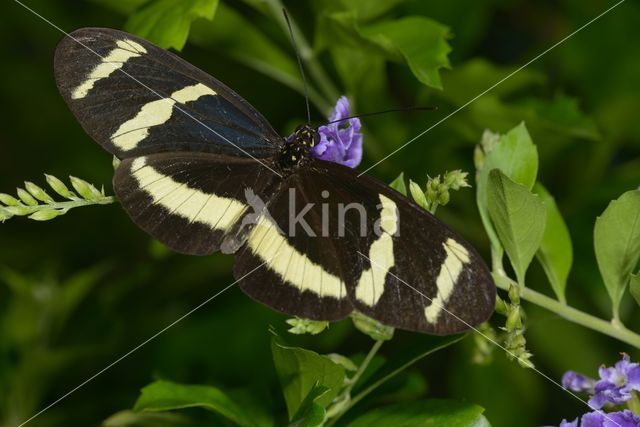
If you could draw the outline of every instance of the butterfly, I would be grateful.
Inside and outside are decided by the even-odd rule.
[[[118,200],[136,225],[174,251],[194,255],[208,255],[220,250],[235,254],[234,274],[241,289],[250,297],[282,313],[308,319],[334,321],[344,318],[355,310],[392,327],[436,335],[459,333],[486,320],[494,311],[496,288],[486,264],[472,246],[438,219],[392,188],[367,175],[359,176],[353,168],[315,158],[311,152],[319,140],[318,130],[307,124],[300,125],[289,139],[279,135],[260,112],[223,83],[173,54],[127,32],[100,28],[81,28],[59,42],[55,55],[55,77],[60,93],[87,134],[121,161],[115,172],[112,184]]]

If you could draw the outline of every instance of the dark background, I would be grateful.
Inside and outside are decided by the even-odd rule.
[[[50,222],[39,223],[16,216],[0,227],[0,425],[17,425],[231,282],[232,258],[219,254],[201,259],[169,253],[136,227],[118,205],[80,208]],[[369,173],[389,182],[401,172],[421,183],[430,175],[459,168],[473,173],[472,151],[486,127],[503,133],[524,120],[540,152],[540,180],[552,191],[570,228],[576,258],[568,287],[568,302],[600,317],[609,318],[609,303],[593,256],[592,233],[594,221],[610,200],[640,184],[640,105],[639,4],[627,2]],[[439,105],[437,112],[409,113],[364,119],[365,155],[362,170],[612,5],[613,1],[459,1],[404,2],[392,14],[422,14],[451,27],[451,70],[442,71],[444,92],[424,88],[403,66],[386,65],[387,87],[374,95],[352,94],[359,112],[410,105]],[[232,289],[46,412],[30,425],[97,425],[115,411],[132,407],[140,388],[157,378],[216,385],[229,389],[257,383],[272,391],[273,405],[282,406],[270,354],[268,325],[284,331],[284,318]],[[14,2],[5,2],[0,13],[1,76],[0,83],[0,192],[12,193],[25,179],[44,185],[44,172],[63,178],[70,174],[104,186],[111,195],[112,158],[86,136],[58,94],[53,77],[53,51],[63,34]],[[498,348],[488,367],[471,364],[472,338],[420,362],[413,370],[422,374],[416,394],[464,399],[483,405],[493,426],[554,424],[587,411],[577,400],[534,372],[508,361]],[[621,351],[634,352],[626,345],[570,323],[526,303],[529,346],[538,369],[557,381],[565,370],[574,369],[594,375],[599,363],[613,364]],[[305,118],[303,98],[298,93],[242,65],[225,54],[224,44],[188,43],[181,56],[228,84],[261,111],[283,135]],[[123,27],[126,17],[98,1],[31,1],[27,4],[66,31],[87,26]],[[478,216],[473,189],[457,192],[439,215],[488,256],[488,243]],[[372,342],[344,321],[318,337],[284,337],[287,341],[323,352],[366,353]],[[247,16],[287,52],[289,42],[273,20],[252,13],[244,2],[228,1],[224,4]],[[288,2],[288,8],[309,39],[313,37],[314,17],[307,2]],[[400,332],[381,350],[389,359],[423,338],[418,334]],[[621,317],[634,330],[638,324],[638,309],[630,298],[624,300]],[[529,274],[530,287],[552,294],[538,265]],[[486,68],[469,70],[469,63],[486,60]],[[330,56],[324,55],[320,59],[333,76]],[[326,112],[312,111],[319,122]]]

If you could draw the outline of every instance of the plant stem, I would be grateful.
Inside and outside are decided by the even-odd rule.
[[[329,99],[333,101],[328,104],[330,105],[341,95],[314,55],[313,50],[302,33],[299,29],[294,20],[290,18],[292,30],[300,56],[314,80],[318,84],[319,88],[325,95]],[[281,0],[265,0],[272,13],[287,35],[288,33],[288,28],[282,12],[284,7]]]
[[[336,411],[332,413],[330,407],[327,412],[330,421],[327,427],[331,426],[352,406],[349,401],[351,400],[350,394],[354,387],[365,371],[384,342],[384,340],[377,340],[374,344],[354,375],[349,381],[346,387],[342,391],[338,397],[334,400],[338,406]]]
[[[66,214],[71,209],[78,207],[93,205],[102,205],[114,203],[116,200],[114,196],[104,196],[90,200],[78,198],[74,200],[69,201],[45,203],[34,205],[28,205],[22,204],[15,206],[4,206],[0,204],[0,218],[4,212],[7,216],[2,219],[4,220],[8,219],[14,216],[28,216],[40,211],[58,211],[60,215]],[[19,209],[17,211],[11,209]]]
[[[557,314],[562,317],[572,322],[591,329],[619,340],[640,349],[640,335],[628,329],[619,322],[610,322],[605,320],[581,311],[531,289],[522,287],[521,290],[521,298],[537,305]],[[517,285],[512,279],[500,274],[493,275],[496,284],[499,289],[508,290],[511,285]]]

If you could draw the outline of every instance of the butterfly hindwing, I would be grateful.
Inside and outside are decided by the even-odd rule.
[[[261,158],[273,156],[281,139],[262,115],[236,93],[219,81],[175,55],[131,34],[111,29],[86,28],[75,31],[61,41],[56,51],[54,67],[57,85],[63,97],[87,133],[111,153],[120,158],[134,157],[144,154],[167,151],[197,151],[221,153],[244,157],[251,156]]]
[[[366,233],[353,233],[351,244],[357,255],[351,255],[351,263],[357,266],[348,286],[350,298],[355,309],[385,324],[399,328],[440,335],[460,332],[487,319],[493,313],[495,302],[495,286],[486,265],[475,249],[445,224],[404,196],[373,178],[363,175],[358,177],[356,171],[336,164],[323,162],[322,178],[326,185],[360,202],[367,212]],[[347,216],[347,226],[354,230],[360,223],[359,218]]]
[[[295,173],[284,180],[268,204],[266,213],[260,216],[247,238],[246,244],[236,254],[234,273],[243,291],[251,297],[279,311],[303,318],[319,320],[338,320],[348,315],[352,310],[345,282],[346,272],[349,267],[346,263],[346,251],[351,250],[336,236],[323,236],[323,214],[320,196],[306,191],[308,184],[305,180],[310,176],[303,173]],[[302,222],[295,219],[296,209],[305,211]],[[336,218],[327,218],[332,222]]]
[[[495,289],[487,267],[473,248],[444,224],[400,194],[374,179],[364,176],[358,177],[354,170],[332,163],[313,160],[311,166],[300,170],[284,184],[269,212],[282,227],[305,206],[313,205],[304,216],[316,236],[309,237],[299,225],[295,238],[288,233],[279,234],[275,231],[260,234],[254,229],[256,240],[260,242],[256,251],[249,242],[236,257],[236,277],[240,276],[265,261],[265,272],[245,278],[239,283],[246,293],[264,303],[288,314],[317,319],[328,319],[319,291],[324,281],[324,275],[330,272],[343,283],[347,292],[346,299],[341,293],[337,301],[325,298],[327,307],[340,302],[337,319],[349,310],[355,309],[390,326],[438,335],[460,332],[487,319],[494,310]],[[283,272],[282,254],[297,257],[298,261],[288,264],[288,269]],[[315,263],[309,272],[299,272],[297,263]],[[327,218],[326,237],[319,237],[323,232],[322,217]],[[295,204],[291,199],[290,192],[296,193]],[[292,213],[286,210],[293,205]],[[341,227],[340,216],[345,220]]]
[[[249,210],[247,199],[247,190],[267,199],[270,192],[269,188],[275,176],[267,169],[260,166],[252,159],[208,153],[168,152],[122,160],[114,176],[114,189],[120,202],[135,223],[151,235],[175,251],[195,255],[207,255],[219,250],[225,235],[232,231],[233,227]]]

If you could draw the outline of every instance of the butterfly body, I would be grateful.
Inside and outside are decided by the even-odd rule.
[[[262,115],[235,92],[216,79],[173,54],[131,34],[111,29],[88,28],[77,30],[59,44],[55,58],[55,76],[60,93],[86,132],[110,153],[122,160],[112,180],[116,197],[136,225],[175,251],[192,255],[208,255],[220,250],[235,254],[234,274],[242,291],[254,299],[289,315],[321,320],[338,320],[357,310],[388,325],[408,330],[440,335],[461,332],[488,319],[495,306],[495,287],[487,266],[475,249],[445,224],[390,187],[347,166],[315,158],[314,152],[321,140],[318,130],[307,124],[299,126],[290,138],[282,138]]]
[[[304,124],[297,127],[295,131],[291,137],[286,139],[279,155],[278,165],[282,168],[283,172],[288,173],[297,168],[306,165],[312,157],[311,150],[317,145],[320,140],[320,136],[317,130],[308,124]]]

